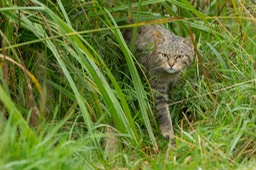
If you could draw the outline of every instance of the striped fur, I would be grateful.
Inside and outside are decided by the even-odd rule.
[[[135,46],[137,51],[141,51],[142,55],[138,57],[139,62],[145,67],[150,83],[152,87],[156,93],[155,97],[156,101],[155,105],[156,115],[158,119],[161,132],[165,137],[171,140],[174,136],[171,117],[170,118],[168,103],[167,104],[168,94],[168,90],[169,84],[174,84],[179,77],[183,70],[191,64],[194,58],[194,51],[193,46],[190,39],[177,36],[160,26],[156,25],[148,25],[140,27],[137,36]],[[127,35],[125,37],[128,43],[131,37]]]

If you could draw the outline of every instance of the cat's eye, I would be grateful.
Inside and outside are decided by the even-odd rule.
[[[162,57],[167,58],[168,58],[168,55],[164,53],[162,53]]]
[[[184,57],[183,55],[178,55],[174,58],[179,59],[180,59]]]

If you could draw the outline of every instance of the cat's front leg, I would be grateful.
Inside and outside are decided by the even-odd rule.
[[[174,138],[174,134],[173,130],[171,117],[170,117],[168,105],[166,100],[166,96],[157,95],[156,98],[156,104],[157,116],[159,124],[160,129],[163,136],[167,138],[168,140],[172,140]]]

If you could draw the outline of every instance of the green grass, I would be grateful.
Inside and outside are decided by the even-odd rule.
[[[256,19],[256,1],[203,1],[171,0],[167,1],[149,0],[135,2],[127,1],[93,1],[85,2],[81,0],[72,1],[34,0],[15,1],[3,0],[0,4],[0,33],[1,37],[0,60],[0,168],[5,170],[18,169],[117,169],[125,168],[130,169],[256,169],[256,84],[256,37],[255,33]],[[176,147],[169,146],[167,141],[161,136],[158,127],[152,117],[151,98],[151,91],[140,76],[138,64],[133,54],[134,44],[128,47],[121,34],[124,28],[132,27],[135,31],[133,36],[136,37],[137,27],[145,24],[161,24],[180,36],[188,36],[192,31],[196,36],[196,46],[197,56],[192,66],[183,74],[183,78],[171,92],[170,103],[170,113],[173,119],[176,136]],[[119,149],[115,154],[109,155],[102,145],[105,129],[110,126],[116,129],[115,135],[119,142]]]

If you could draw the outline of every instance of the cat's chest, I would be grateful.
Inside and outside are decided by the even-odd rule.
[[[173,74],[169,74],[167,73],[165,74],[161,74],[155,75],[150,78],[151,80],[151,85],[155,87],[160,87],[166,89],[168,88],[170,84],[174,85],[176,83],[180,76],[180,73]]]
[[[180,76],[180,74],[182,73],[178,72],[174,74],[171,74],[167,72],[163,71],[164,72],[155,72],[150,74],[152,75],[150,75],[153,80],[154,78],[156,82],[169,84],[170,83],[177,81],[177,80]]]

